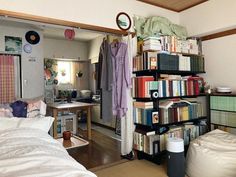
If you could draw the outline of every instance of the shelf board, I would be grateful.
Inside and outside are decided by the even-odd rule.
[[[209,109],[213,111],[225,112],[236,113],[236,111],[232,111],[220,109],[211,109],[213,108]]]
[[[185,76],[190,75],[203,74],[206,72],[204,71],[186,71],[170,70],[141,70],[139,71],[133,71],[133,74],[140,75],[148,75],[161,74],[165,74],[180,75]]]
[[[135,97],[132,99],[135,99],[137,101],[143,101],[145,102],[150,101],[154,101],[150,98],[143,98]]]
[[[190,95],[182,96],[168,97],[159,97],[156,99],[155,100],[161,100],[168,99],[183,98],[193,98],[202,96],[206,96],[206,94],[205,93],[201,93],[198,95]],[[153,99],[149,98],[143,98],[135,97],[132,99],[136,99],[136,101],[154,101]]]
[[[232,128],[236,128],[236,127],[232,126],[231,126],[220,124],[210,123],[217,126],[222,126]]]
[[[201,120],[207,119],[207,118],[205,115],[204,117],[200,117],[195,119],[193,119],[182,121],[176,122],[165,124],[154,124],[151,126],[137,123],[133,123],[136,125],[140,127],[144,127],[144,129],[146,129],[148,131],[153,131],[157,129],[157,128],[173,125],[179,125],[185,123],[191,122],[195,122]]]
[[[204,55],[200,54],[185,53],[181,52],[173,52],[167,51],[153,50],[143,50],[143,52],[156,52],[170,55],[177,54],[181,54],[187,56],[200,56],[204,57]]]

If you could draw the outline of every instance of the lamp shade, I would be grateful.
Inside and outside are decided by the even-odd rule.
[[[72,29],[66,29],[64,32],[64,34],[65,38],[69,40],[73,40],[75,36],[75,31]]]

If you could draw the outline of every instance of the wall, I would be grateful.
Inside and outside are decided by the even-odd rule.
[[[42,16],[54,18],[71,21],[100,26],[118,29],[116,22],[116,16],[118,13],[123,11],[127,13],[132,17],[134,14],[144,16],[160,15],[168,18],[175,23],[179,23],[179,14],[171,11],[154,6],[133,0],[91,0],[87,1],[81,0],[70,0],[69,2],[62,0],[34,0],[34,3],[28,0],[20,0],[22,1],[14,0],[8,1],[4,0],[0,0],[0,9],[5,10],[20,12],[29,14]]]
[[[71,58],[75,59],[79,57],[81,59],[88,59],[88,48],[89,46],[87,42],[72,41],[60,39],[46,38],[44,40],[44,57],[47,58],[56,58],[54,57],[61,58]]]
[[[36,45],[32,45],[32,53],[28,54],[23,51],[22,52],[21,56],[22,64],[22,74],[23,98],[31,98],[40,96],[44,94],[44,89],[43,68],[43,38],[41,32],[42,31],[36,31],[39,33],[41,41]],[[16,26],[10,27],[12,26],[0,26],[0,51],[5,51],[5,35],[13,36],[22,38],[22,46],[27,43],[25,39],[25,33],[30,30],[34,30],[35,29],[24,27],[26,28],[20,27],[20,28]],[[30,57],[35,59],[35,61],[29,61]]]
[[[189,9],[184,11],[180,13],[180,24],[184,26],[186,26],[190,36],[199,35],[203,35],[228,29],[235,28],[236,26],[236,12],[235,14],[236,1],[234,0],[211,0],[206,2]]]
[[[218,0],[211,0],[194,7],[184,11],[180,13],[180,24],[186,26],[190,35],[196,36],[200,36],[209,34],[229,29],[236,28],[236,12],[235,14],[236,0],[224,0],[226,1]],[[213,87],[219,86],[221,85],[226,86],[230,86],[234,90],[236,90],[236,85],[234,76],[235,74],[235,59],[236,55],[233,47],[236,43],[236,39],[235,35],[215,39],[203,42],[203,53],[205,57],[205,64],[206,74],[203,75],[207,82]]]
[[[88,60],[88,53],[89,47],[88,42],[72,41],[70,41],[62,39],[44,38],[44,47],[43,45],[44,51],[44,58],[63,58],[74,59],[79,58],[83,60]],[[83,71],[83,77],[81,78],[76,79],[75,86],[76,84],[76,89],[80,90],[85,89],[89,89],[89,84],[90,86],[89,79],[89,68],[90,62],[79,62],[77,66],[82,73]]]
[[[205,74],[205,78],[213,87],[220,86],[227,86],[231,87],[235,92],[236,90],[236,78],[235,80],[236,70],[235,68],[236,64],[236,55],[235,51],[236,41],[236,35],[230,35],[232,36],[228,36],[211,40],[205,41],[203,43],[203,52],[205,56],[206,70],[207,74]]]

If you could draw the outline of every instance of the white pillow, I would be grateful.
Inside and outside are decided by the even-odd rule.
[[[32,128],[39,129],[43,131],[48,132],[49,131],[52,124],[54,120],[54,118],[53,117],[49,117],[37,118],[38,119],[32,118],[15,118],[17,117],[10,118],[6,118],[2,117],[1,119],[0,117],[0,131],[9,129],[20,128]]]

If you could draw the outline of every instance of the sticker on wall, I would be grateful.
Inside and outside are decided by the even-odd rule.
[[[28,61],[31,62],[36,62],[36,57],[29,57]]]
[[[29,44],[25,44],[23,48],[24,50],[24,52],[29,53],[33,52],[32,51],[32,46]]]
[[[33,45],[38,44],[40,40],[40,37],[38,33],[34,31],[28,31],[25,35],[25,37],[26,41]]]
[[[69,40],[73,40],[75,37],[75,33],[74,29],[66,29],[64,32],[64,34],[65,38]]]
[[[22,38],[19,37],[5,36],[5,51],[11,52],[15,52],[20,53],[22,52]]]

